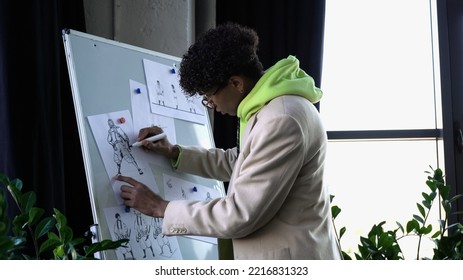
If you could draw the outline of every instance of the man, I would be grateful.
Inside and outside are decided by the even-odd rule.
[[[293,55],[281,60],[264,72],[256,52],[258,44],[257,34],[251,29],[234,24],[225,24],[209,31],[192,46],[183,57],[180,67],[180,85],[188,95],[203,95],[203,104],[221,113],[239,117],[240,123],[237,147],[227,150],[173,145],[166,139],[155,142],[143,141],[143,148],[163,155],[172,160],[174,168],[179,171],[229,182],[227,197],[204,201],[166,201],[139,182],[129,177],[119,176],[118,180],[131,184],[121,186],[121,196],[127,205],[153,217],[164,217],[163,232],[167,235],[200,235],[232,239],[235,259],[340,259],[331,220],[329,193],[323,183],[323,175],[327,138],[317,110],[312,103],[318,102],[322,95],[321,90],[315,87],[313,79],[299,68],[299,62]],[[139,140],[163,132],[159,127],[140,129]]]

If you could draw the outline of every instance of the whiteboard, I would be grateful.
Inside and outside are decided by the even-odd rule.
[[[89,122],[89,118],[96,115],[122,111],[127,111],[132,114],[130,80],[146,85],[144,61],[156,62],[173,68],[181,62],[179,58],[103,38],[66,28],[63,32],[63,39],[71,86],[77,123],[85,168],[87,182],[94,222],[96,226],[92,226],[96,235],[96,240],[113,239],[112,226],[104,212],[108,209],[121,206],[113,192],[113,185],[109,176]],[[172,118],[176,139],[176,143],[186,145],[200,145],[207,148],[214,147],[213,137],[209,117],[204,123],[192,122],[184,119]],[[163,177],[168,176],[181,180],[192,182],[220,193],[223,197],[225,193],[223,183],[218,181],[181,173],[161,165],[150,165],[150,169],[153,175],[160,194],[164,197],[166,186]],[[189,237],[175,237],[182,259],[218,259],[217,243]],[[107,251],[98,256],[103,259],[119,259],[116,251]],[[206,110],[202,108],[207,115]]]

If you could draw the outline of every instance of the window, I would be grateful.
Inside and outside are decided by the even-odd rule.
[[[347,231],[341,240],[342,249],[347,252],[358,252],[359,236],[366,236],[373,225],[386,220],[386,229],[396,229],[396,221],[403,225],[417,213],[416,203],[422,200],[421,193],[428,190],[425,183],[430,166],[443,169],[442,113],[441,109],[436,17],[435,1],[417,0],[326,0],[325,32],[322,81],[321,87],[325,94],[320,105],[320,112],[328,133],[329,139],[326,172],[326,181],[334,198],[333,203],[341,208],[342,212],[335,221],[338,229],[345,226]],[[416,258],[416,240],[408,236],[400,241],[406,259]],[[434,205],[431,220],[434,230],[438,228],[439,209]],[[432,252],[432,244],[425,244],[421,248],[420,257],[429,257]]]

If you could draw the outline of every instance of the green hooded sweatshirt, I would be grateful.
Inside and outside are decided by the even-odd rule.
[[[301,96],[307,99],[312,103],[318,102],[321,98],[323,94],[321,90],[315,86],[313,78],[307,74],[303,70],[299,68],[299,60],[295,57],[290,55],[286,59],[282,59],[273,66],[265,71],[264,75],[262,76],[251,91],[241,102],[238,107],[237,115],[240,120],[240,147],[241,145],[241,136],[247,123],[251,117],[270,101],[275,98],[284,95],[294,95]]]

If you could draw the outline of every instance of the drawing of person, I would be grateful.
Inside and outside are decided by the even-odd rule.
[[[172,83],[171,85],[173,98],[174,100],[175,108],[178,109],[178,99],[175,86]]]
[[[196,113],[194,101],[194,97],[189,95],[185,95],[185,97],[187,101],[189,107],[189,111],[192,113]]]
[[[116,221],[114,225],[114,229],[113,230],[117,240],[125,239],[129,239],[130,241],[131,230],[127,226],[121,219],[120,213],[116,213],[115,215]],[[129,241],[125,243],[119,248],[125,260],[127,259],[127,254],[131,255],[132,259],[135,259],[132,249],[129,243]]]
[[[186,200],[187,198],[185,191],[182,187],[181,190],[181,195],[182,199]]]
[[[150,225],[146,223],[145,219],[144,219],[139,211],[134,211],[134,212],[136,216],[134,224],[134,227],[137,233],[136,234],[136,240],[140,245],[142,249],[144,254],[143,258],[146,258],[146,250],[148,247],[151,251],[154,258],[155,255],[152,246],[150,239],[149,241]]]
[[[131,153],[131,147],[130,149],[129,139],[125,132],[118,126],[115,125],[113,119],[108,119],[108,123],[109,127],[107,140],[109,144],[113,146],[114,152],[113,159],[117,166],[118,171],[117,175],[121,175],[121,169],[122,159],[129,163],[133,164],[137,169],[140,175],[144,173],[142,171],[139,167],[135,159]]]
[[[168,179],[168,182],[167,180],[166,184],[171,190],[173,187],[173,186],[171,182],[171,179]]]
[[[157,242],[161,250],[161,255],[164,255],[164,245],[165,247],[166,245],[169,250],[170,254],[172,254],[171,244],[170,243],[168,237],[163,234],[162,231],[162,218],[154,218],[152,219],[153,225],[153,236],[154,238]]]
[[[156,83],[155,88],[157,97],[158,105],[161,105],[161,102],[163,106],[165,106],[164,97],[164,90],[159,80],[157,80]]]

